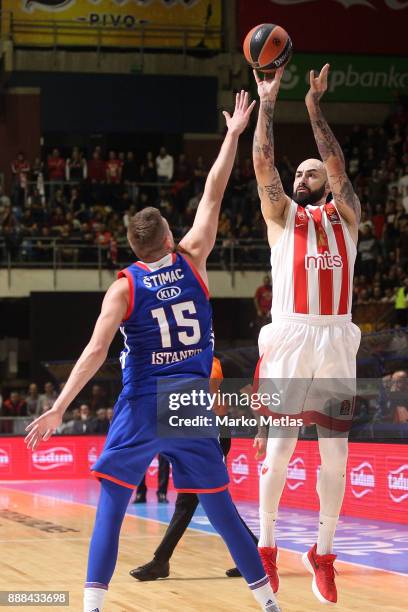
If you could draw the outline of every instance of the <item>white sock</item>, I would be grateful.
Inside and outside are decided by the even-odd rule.
[[[102,612],[105,598],[108,590],[101,588],[85,587],[84,592],[84,612]]]
[[[335,532],[339,518],[340,517],[331,517],[320,514],[319,519],[319,524],[317,544],[317,554],[320,555],[331,554],[333,550],[333,543]]]
[[[277,605],[277,601],[267,576],[258,581],[254,583],[248,585],[258,603],[262,606],[263,610],[273,609],[273,604]],[[272,608],[267,608],[269,604]]]
[[[258,547],[275,547],[275,528],[277,517],[277,512],[266,512],[260,509],[259,511],[260,521],[260,535],[258,545]]]

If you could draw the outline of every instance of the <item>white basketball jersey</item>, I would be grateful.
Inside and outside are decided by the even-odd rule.
[[[353,273],[356,254],[356,247],[346,226],[342,220],[333,202],[320,206],[308,206],[304,208],[292,201],[283,234],[277,243],[271,250],[271,259],[273,287],[272,314],[297,313],[315,315],[343,315],[351,313]]]

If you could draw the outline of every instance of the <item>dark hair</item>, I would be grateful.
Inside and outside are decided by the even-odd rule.
[[[142,258],[158,250],[163,242],[165,234],[165,225],[159,210],[154,207],[146,207],[129,219],[128,233],[129,241],[132,247],[138,256]]]

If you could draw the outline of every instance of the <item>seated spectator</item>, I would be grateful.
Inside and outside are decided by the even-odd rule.
[[[366,154],[365,158],[361,165],[361,170],[363,175],[366,176],[370,176],[377,165],[377,161],[375,157],[375,152],[373,147],[369,147]]]
[[[39,399],[40,401],[40,413],[45,412],[51,408],[55,402],[57,398],[57,393],[52,382],[47,382],[44,386],[44,393],[40,395]]]
[[[70,212],[73,213],[77,212],[81,207],[81,199],[80,192],[78,188],[79,187],[72,187],[69,194],[68,199],[67,207]]]
[[[63,422],[59,428],[57,432],[62,434],[67,435],[73,434],[74,426],[75,423],[81,420],[81,415],[79,407],[75,407],[69,412],[65,413]]]
[[[11,201],[9,197],[4,193],[4,189],[2,185],[0,185],[0,207],[1,207],[3,211],[5,207],[11,208]]]
[[[106,404],[106,393],[102,386],[98,384],[93,384],[91,391],[91,395],[90,399],[88,403],[92,412],[96,413],[99,408],[104,408]]]
[[[111,423],[113,416],[113,408],[107,408],[106,411],[106,416],[109,422],[110,423]]]
[[[195,216],[198,206],[203,195],[203,192],[198,192],[198,193],[189,199],[187,204],[186,211],[185,211],[188,218],[192,221],[194,216]]]
[[[128,210],[126,210],[123,216],[123,224],[126,229],[130,226],[129,225],[130,218],[136,214],[137,210],[135,205],[131,205]]]
[[[54,248],[52,241],[52,236],[50,230],[47,226],[43,226],[41,230],[39,239],[35,241],[34,246],[34,257],[36,261],[43,262],[48,262],[52,261]]]
[[[402,423],[408,422],[408,372],[400,370],[393,373],[391,377],[389,391],[385,409],[383,416],[383,421],[387,422]]]
[[[374,227],[374,235],[377,240],[381,240],[382,238],[385,221],[385,216],[381,204],[377,204],[375,207],[375,213],[372,218],[372,222]]]
[[[80,417],[78,420],[74,420],[72,428],[72,435],[91,434],[92,432],[92,426],[93,420],[91,417],[91,411],[89,405],[83,403],[79,408]]]
[[[110,421],[107,417],[105,408],[99,408],[96,413],[96,418],[92,420],[90,433],[97,435],[107,434],[110,425]]]
[[[52,213],[50,219],[50,225],[52,229],[58,232],[59,232],[65,223],[65,216],[64,211],[62,206],[57,206]]]
[[[408,165],[406,165],[404,171],[401,171],[401,175],[398,181],[398,188],[402,196],[402,203],[406,212],[408,213]]]
[[[396,260],[398,265],[407,270],[408,262],[408,222],[405,223],[396,244]]]
[[[384,295],[381,300],[382,303],[386,303],[393,304],[395,300],[395,298],[394,293],[392,288],[389,287],[385,289],[384,294]]]
[[[38,391],[38,387],[36,383],[31,383],[28,389],[28,393],[25,399],[27,407],[27,416],[37,416],[40,414],[40,410],[41,406],[39,393]]]
[[[351,180],[353,181],[354,179],[358,174],[360,170],[360,158],[359,151],[357,147],[353,147],[352,154],[348,162],[348,174]]]
[[[383,171],[377,169],[373,169],[371,177],[368,180],[368,202],[374,202],[380,204],[382,210],[388,194],[387,185],[387,181]]]
[[[358,244],[359,263],[358,268],[360,273],[365,275],[370,280],[373,278],[375,271],[376,260],[378,249],[377,241],[369,225],[365,224],[362,229],[362,235]]]
[[[2,411],[2,415],[6,417],[18,417],[27,416],[27,405],[24,399],[20,395],[19,391],[12,391],[9,398],[3,402]],[[2,426],[2,433],[6,433],[8,434],[13,433],[13,419],[9,420],[4,420]]]

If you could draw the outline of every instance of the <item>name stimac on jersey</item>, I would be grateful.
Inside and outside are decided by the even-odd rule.
[[[324,254],[305,255],[305,266],[306,270],[316,269],[327,270],[343,267],[342,257],[339,255],[333,255],[329,253],[322,253]]]
[[[144,277],[143,280],[144,285],[148,288],[159,287],[166,284],[176,282],[184,278],[184,274],[181,268],[176,268],[175,270],[171,270],[167,272],[164,272]]]

